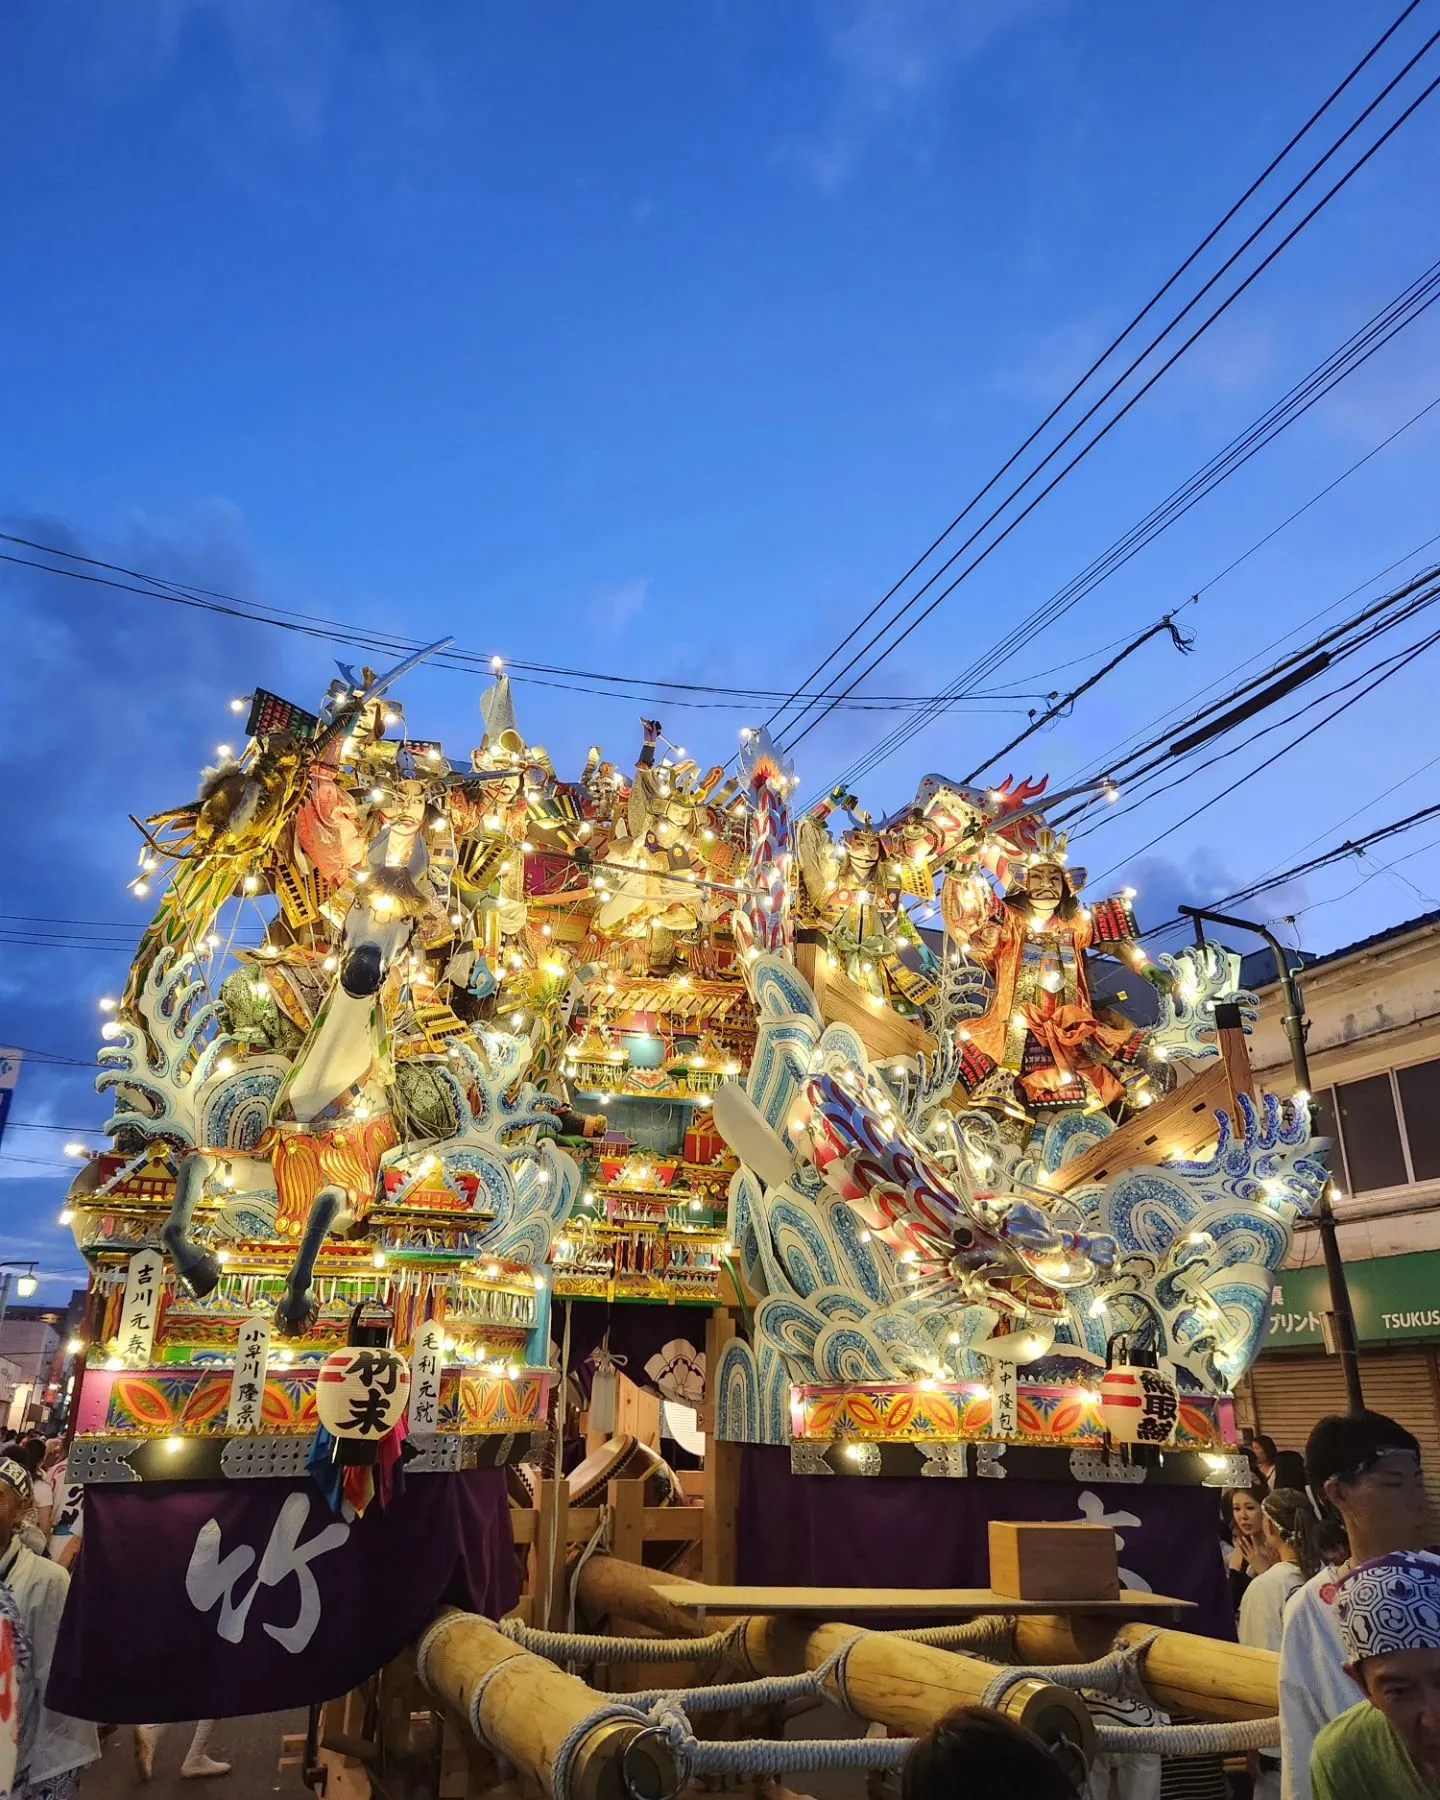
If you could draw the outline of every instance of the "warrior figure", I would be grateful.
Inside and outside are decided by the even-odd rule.
[[[994,992],[988,1011],[970,1022],[963,1074],[973,1104],[993,1106],[1028,1121],[1036,1109],[1079,1104],[1097,1110],[1124,1098],[1146,1079],[1135,1066],[1145,1035],[1133,1025],[1104,1023],[1093,1008],[1084,952],[1097,942],[1116,952],[1133,940],[1136,926],[1126,898],[1108,901],[1091,910],[1078,899],[1085,871],[1066,869],[1064,839],[1041,829],[1035,849],[1000,900],[979,876],[954,875],[945,882],[941,901],[947,929],[965,953],[993,976]]]

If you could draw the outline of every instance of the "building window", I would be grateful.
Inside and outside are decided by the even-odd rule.
[[[1421,1181],[1440,1178],[1440,1060],[1432,1060],[1395,1071],[1414,1180]]]
[[[1317,1092],[1313,1103],[1315,1132],[1332,1140],[1330,1163],[1336,1186],[1343,1191],[1358,1193],[1440,1179],[1440,1060],[1435,1059]]]
[[[1361,1192],[1405,1185],[1410,1178],[1396,1109],[1393,1080],[1388,1072],[1356,1082],[1338,1084],[1335,1090],[1339,1121],[1352,1191]]]
[[[1340,1191],[1347,1193],[1352,1191],[1352,1183],[1345,1161],[1344,1150],[1335,1109],[1335,1094],[1333,1089],[1327,1088],[1315,1092],[1312,1098],[1312,1127],[1314,1134],[1330,1140],[1329,1164],[1333,1182]]]

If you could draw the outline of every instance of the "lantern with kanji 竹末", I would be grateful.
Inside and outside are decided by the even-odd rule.
[[[405,1415],[410,1389],[410,1370],[402,1355],[389,1348],[352,1346],[333,1352],[320,1367],[316,1388],[316,1408],[321,1423],[336,1441],[337,1460],[346,1463],[364,1463],[376,1460],[379,1445]]]

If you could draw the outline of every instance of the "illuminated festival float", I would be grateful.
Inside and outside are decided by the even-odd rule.
[[[1214,1491],[1244,1477],[1230,1396],[1263,1340],[1274,1277],[1328,1177],[1303,1096],[1251,1095],[1236,955],[1212,945],[1148,961],[1128,893],[1092,896],[1043,780],[979,789],[930,776],[899,812],[874,820],[845,792],[798,813],[795,776],[763,733],[746,733],[734,771],[700,767],[647,720],[624,767],[597,750],[568,778],[520,730],[503,673],[483,695],[481,744],[459,759],[408,731],[398,688],[418,657],[383,677],[344,668],[314,713],[262,691],[244,701],[248,743],[205,774],[200,796],[141,823],[135,893],[155,903],[121,995],[106,1005],[98,1085],[113,1101],[108,1148],[80,1169],[65,1205],[91,1274],[86,1352],[71,1411],[71,1477],[86,1484],[85,1544],[57,1659],[56,1704],[107,1721],[223,1715],[330,1700],[414,1643],[446,1603],[500,1619],[522,1590],[512,1507],[561,1464],[565,1390],[628,1343],[629,1378],[703,1404],[711,1580],[983,1586],[991,1519],[1124,1523],[1128,1585],[1220,1606]],[[637,1466],[623,1437],[586,1462],[602,1475]],[[141,1659],[122,1650],[142,1617],[154,1621]]]

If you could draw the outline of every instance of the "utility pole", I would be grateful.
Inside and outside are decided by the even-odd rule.
[[[1316,1215],[1326,1267],[1329,1291],[1329,1336],[1340,1360],[1351,1412],[1364,1410],[1354,1317],[1327,1181],[1321,1192]],[[1285,1004],[1282,1025],[1289,1047],[1296,1086],[1296,1099],[1304,1104],[1309,1118],[1312,1095],[1301,997],[1283,947],[1273,933],[1259,923],[1205,909],[1183,905],[1177,910],[1194,920],[1197,944],[1205,945],[1203,921],[1252,933],[1262,938],[1271,949]]]

